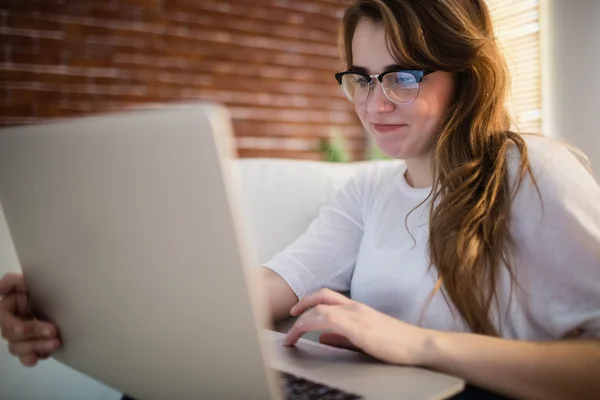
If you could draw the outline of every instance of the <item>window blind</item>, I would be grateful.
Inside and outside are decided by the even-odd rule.
[[[499,44],[505,55],[511,75],[512,83],[507,105],[514,122],[514,129],[529,133],[541,133],[541,62],[540,39],[539,6],[540,0],[487,0],[494,21],[495,31]]]

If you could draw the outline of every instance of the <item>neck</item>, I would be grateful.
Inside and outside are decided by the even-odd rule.
[[[405,176],[408,183],[411,186],[418,189],[423,188],[430,188],[433,184],[433,178],[431,170],[431,158],[429,155],[422,157],[409,159],[405,160],[407,167],[406,175]]]

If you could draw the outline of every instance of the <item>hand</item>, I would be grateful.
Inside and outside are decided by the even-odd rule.
[[[35,319],[31,313],[26,284],[22,274],[8,273],[0,281],[0,331],[4,339],[8,341],[8,347],[11,354],[20,358],[21,363],[26,366],[35,366],[39,360],[48,358],[51,352],[59,348],[61,344],[57,336],[58,332],[57,328],[52,324]]]
[[[294,306],[290,312],[292,316],[301,315],[286,336],[285,345],[293,346],[304,333],[315,330],[328,330],[320,338],[321,343],[334,346],[360,350],[376,358],[389,363],[408,365],[418,365],[425,346],[429,343],[431,331],[408,324],[379,312],[369,307],[330,290],[324,289],[301,300]]]

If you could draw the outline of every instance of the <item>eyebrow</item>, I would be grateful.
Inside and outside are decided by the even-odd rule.
[[[382,73],[392,70],[403,69],[411,69],[400,65],[401,64],[391,64],[389,65],[384,67]],[[351,71],[362,72],[367,74],[368,76],[370,73],[369,69],[364,67],[354,65],[348,70]]]

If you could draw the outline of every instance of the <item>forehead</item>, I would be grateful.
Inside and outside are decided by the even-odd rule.
[[[381,73],[387,65],[397,64],[389,52],[386,41],[385,31],[382,24],[368,19],[362,19],[356,27],[352,42],[352,53],[353,65],[364,68],[371,73]]]

